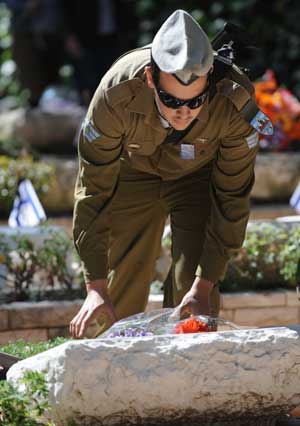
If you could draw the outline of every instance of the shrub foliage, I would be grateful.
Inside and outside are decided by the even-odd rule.
[[[53,298],[51,295],[55,289],[55,294],[64,295],[71,299],[82,295],[83,279],[79,258],[74,248],[71,238],[64,232],[49,230],[44,239],[41,248],[30,239],[29,235],[18,234],[8,239],[6,235],[0,233],[0,262],[4,267],[0,273],[0,278],[5,279],[7,284],[3,293],[4,302],[10,301],[39,300],[45,298]],[[46,224],[43,230],[47,231]]]
[[[288,288],[295,288],[298,283],[298,265],[300,257],[300,226],[282,224],[270,221],[270,222],[253,223],[248,226],[246,237],[242,248],[234,257],[231,261],[225,278],[220,287],[225,291],[246,290],[256,290],[283,287]]]
[[[0,422],[2,426],[41,426],[47,424],[47,426],[54,426],[53,422],[49,421],[46,423],[41,421],[41,418],[49,407],[48,398],[48,391],[44,373],[42,373],[31,371],[27,371],[18,385],[5,381],[0,381]],[[20,390],[19,385],[22,385],[23,390]]]
[[[32,183],[38,194],[45,194],[49,190],[51,182],[54,177],[54,168],[45,162],[35,162],[32,157],[28,156],[22,158],[16,159],[0,155],[0,210],[3,211],[3,208],[10,209],[17,192],[18,183],[20,178],[28,178]]]

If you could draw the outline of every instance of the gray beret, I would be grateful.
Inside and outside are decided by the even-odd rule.
[[[207,36],[200,26],[191,15],[182,10],[176,10],[163,24],[155,36],[152,43],[152,58],[160,69],[164,72],[174,74],[177,79],[184,85],[189,85],[199,77],[208,73],[213,63],[213,49]]]

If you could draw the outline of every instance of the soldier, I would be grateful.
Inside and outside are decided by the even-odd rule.
[[[70,324],[72,337],[81,338],[92,320],[104,314],[111,322],[145,310],[156,260],[160,253],[161,239],[166,219],[170,215],[172,235],[172,267],[164,285],[164,307],[179,305],[181,315],[202,313],[217,316],[219,308],[218,281],[224,277],[229,256],[242,246],[249,213],[249,198],[254,179],[254,164],[258,146],[258,134],[241,113],[242,109],[253,97],[254,90],[247,77],[236,71],[236,81],[224,78],[217,82],[213,79],[214,53],[209,39],[197,22],[186,11],[176,10],[164,23],[155,36],[151,45],[127,53],[117,60],[103,78],[92,100],[82,127],[79,139],[79,171],[75,190],[74,229],[74,242],[83,263],[87,294],[85,302]]]

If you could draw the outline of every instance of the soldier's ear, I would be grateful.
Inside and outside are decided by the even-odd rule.
[[[147,80],[148,87],[152,89],[156,88],[155,87],[153,80],[152,74],[151,72],[151,68],[150,66],[146,66],[145,68],[145,72]]]

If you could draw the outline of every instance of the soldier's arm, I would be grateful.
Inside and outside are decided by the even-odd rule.
[[[107,278],[108,265],[107,261],[108,241],[110,230],[110,216],[111,204],[117,187],[120,164],[120,156],[122,148],[123,122],[116,110],[111,108],[106,98],[105,91],[98,89],[95,95],[81,129],[78,148],[79,162],[79,170],[75,190],[75,202],[73,220],[73,231],[74,243],[83,264],[85,279],[86,283]]]
[[[114,308],[107,293],[108,251],[108,242],[110,231],[110,216],[111,204],[117,187],[120,165],[120,156],[122,149],[123,126],[121,118],[118,114],[117,109],[112,108],[106,98],[105,91],[99,88],[94,97],[81,129],[78,148],[79,160],[79,169],[75,189],[75,202],[73,220],[73,231],[74,243],[82,262],[86,285],[87,295],[83,305],[70,323],[70,334],[75,338],[82,338],[90,323],[100,315],[105,316],[107,324],[111,324],[117,320]]]
[[[200,261],[200,267],[196,270],[198,275],[214,284],[224,277],[228,261],[231,255],[239,249],[243,243],[250,210],[250,194],[254,181],[254,168],[255,160],[258,149],[258,134],[238,113],[233,106],[228,132],[221,142],[219,150],[213,167],[211,187],[212,211],[206,234],[206,238]]]

